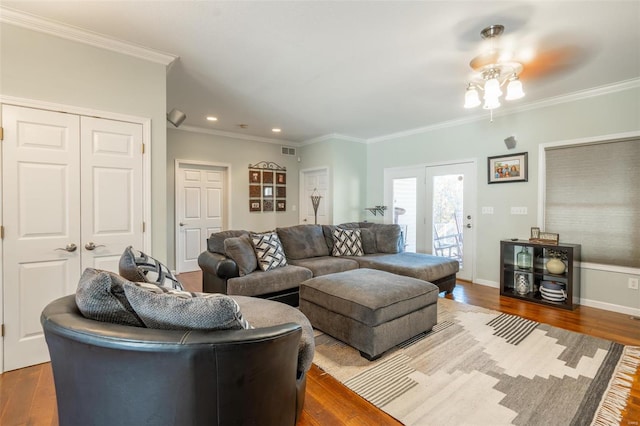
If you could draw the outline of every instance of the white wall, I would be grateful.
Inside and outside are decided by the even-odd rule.
[[[151,118],[151,171],[152,177],[151,190],[152,254],[162,260],[167,260],[167,245],[166,224],[167,219],[166,194],[166,69],[164,65],[139,59],[126,55],[7,24],[0,24],[0,94],[8,96],[109,112]]]
[[[319,142],[304,146],[299,150],[301,159],[301,169],[308,169],[325,166],[330,166],[330,177],[333,205],[332,217],[335,224],[369,219],[365,210],[366,205],[365,200],[367,185],[366,165],[367,153],[367,147],[364,143],[333,137]]]
[[[168,129],[167,136],[166,182],[168,191],[167,201],[168,219],[165,232],[168,236],[169,258],[169,265],[174,266],[175,256],[175,159],[200,161],[229,164],[231,168],[231,208],[230,229],[244,229],[254,231],[266,231],[280,227],[298,224],[298,207],[299,189],[298,183],[300,167],[296,156],[286,156],[281,154],[281,145],[227,137],[211,134],[199,133],[178,129]],[[249,164],[255,164],[261,161],[273,162],[287,169],[287,210],[283,212],[249,212]]]
[[[494,215],[480,215],[475,219],[477,248],[476,253],[477,274],[474,281],[495,285],[499,284],[499,240],[506,238],[529,238],[530,227],[538,225],[538,145],[543,143],[621,133],[640,130],[640,87],[636,86],[616,92],[509,114],[504,109],[494,116],[494,121],[490,122],[488,112],[486,119],[465,124],[441,128],[373,143],[368,146],[367,177],[368,175],[367,204],[378,204],[383,186],[383,172],[385,168],[476,158],[478,165],[478,208],[489,206],[494,208]],[[585,304],[601,307],[615,306],[628,308],[633,312],[640,312],[640,296],[638,291],[627,289],[628,274],[582,270],[581,295]],[[529,182],[487,185],[487,157],[518,152],[529,152]],[[516,135],[517,145],[512,151],[507,149],[503,140],[510,135]],[[528,208],[528,215],[510,215],[511,206],[523,206]]]

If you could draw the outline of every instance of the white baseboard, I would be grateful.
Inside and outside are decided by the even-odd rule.
[[[636,308],[629,307],[603,302],[581,298],[580,301],[580,305],[586,306],[609,311],[625,314],[640,318],[640,309]]]
[[[579,304],[581,305],[595,308],[624,314],[640,318],[640,309],[603,302],[581,298]],[[486,286],[495,288],[499,288],[499,283],[493,281],[481,279],[475,279],[472,283]]]
[[[476,279],[472,281],[474,282],[472,283],[482,285],[495,288],[499,288],[499,283],[493,281],[480,279]]]

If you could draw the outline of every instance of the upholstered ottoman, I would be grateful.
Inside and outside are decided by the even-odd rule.
[[[361,268],[312,278],[301,283],[300,288],[300,309],[310,321],[314,327],[358,349],[363,357],[373,360],[392,347],[422,332],[431,330],[437,321],[437,302],[439,290],[437,286],[423,280],[397,275],[383,271]]]

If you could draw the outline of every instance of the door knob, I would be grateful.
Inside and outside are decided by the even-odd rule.
[[[65,246],[67,247],[61,248],[57,248],[54,250],[63,250],[69,252],[74,252],[77,248],[77,247],[74,243],[70,243]]]
[[[472,228],[472,225],[471,224],[467,224],[466,227],[470,229]]]
[[[98,247],[106,247],[103,245],[96,245],[92,242],[87,242],[89,243],[85,244],[85,249],[91,251]]]
[[[180,221],[179,226],[183,227],[185,224],[181,222]]]

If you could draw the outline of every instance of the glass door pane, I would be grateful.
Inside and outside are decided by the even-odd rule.
[[[464,180],[462,175],[458,174],[450,174],[446,175],[433,176],[433,203],[432,207],[433,237],[433,252],[435,255],[447,257],[459,260],[461,269],[463,266],[463,236],[462,232],[463,198]]]
[[[393,199],[393,207],[392,211],[393,217],[393,223],[399,224],[403,229],[405,240],[405,251],[410,252],[416,252],[416,238],[417,234],[416,230],[417,208],[417,177],[393,179],[392,183]]]

